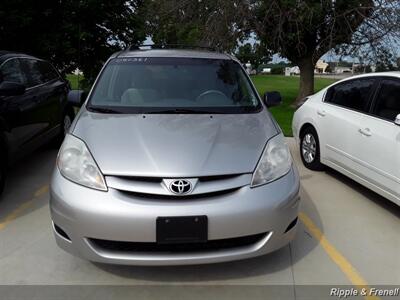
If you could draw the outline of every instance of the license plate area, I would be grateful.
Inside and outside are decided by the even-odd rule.
[[[172,244],[195,243],[203,243],[207,242],[208,236],[208,220],[207,216],[185,216],[183,217],[158,217],[156,221],[156,237],[157,243],[162,244]]]

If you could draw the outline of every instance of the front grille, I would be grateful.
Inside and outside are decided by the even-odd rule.
[[[114,177],[129,180],[136,182],[158,183],[161,183],[163,179],[167,178],[172,179],[172,176],[171,178],[167,177],[153,177],[133,176],[116,176]],[[201,182],[216,181],[233,179],[236,177],[243,175],[244,174],[227,174],[223,175],[217,175],[203,176],[197,177]],[[178,179],[181,177],[175,177]]]
[[[216,181],[225,180],[234,179],[234,178],[242,175],[244,174],[230,174],[226,175],[217,175],[207,176],[199,177],[199,181],[202,182]]]
[[[224,250],[253,245],[265,237],[268,233],[259,234],[235,238],[215,240],[210,240],[204,243],[193,243],[171,244],[160,244],[149,242],[128,242],[93,239],[89,239],[90,243],[98,249],[113,252],[131,252],[136,253],[140,252],[155,253],[171,253],[194,252],[200,252]]]
[[[136,198],[140,198],[144,200],[173,200],[171,201],[178,200],[197,200],[208,199],[212,197],[216,197],[231,194],[238,190],[239,190],[239,188],[235,188],[233,189],[223,190],[221,191],[211,192],[203,194],[191,194],[179,196],[173,195],[164,195],[150,194],[135,192],[124,191],[120,191],[120,192],[129,196],[132,196]]]
[[[113,176],[116,178],[127,180],[138,183],[161,183],[163,179],[164,178],[156,177],[148,177],[130,176]]]
[[[116,190],[129,196],[140,198],[144,200],[159,200],[198,199],[223,196],[233,193],[241,188],[250,184],[251,180],[252,174],[229,174],[227,175],[203,176],[195,178],[189,178],[193,180],[198,179],[198,180],[190,194],[184,195],[176,195],[169,190],[169,183],[173,178],[147,177],[123,176],[106,176],[107,185],[111,189]]]

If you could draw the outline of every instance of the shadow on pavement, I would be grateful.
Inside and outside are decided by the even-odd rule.
[[[333,169],[327,167],[326,173],[342,183],[346,185],[355,191],[363,195],[367,199],[373,202],[381,208],[387,211],[400,218],[400,207],[391,201],[385,198],[360,184],[344,175]]]
[[[8,170],[8,174],[7,179],[3,193],[0,197],[0,222],[21,205],[35,198],[35,192],[49,184],[51,175],[53,170],[58,149],[52,145],[48,145],[38,149],[38,150],[12,165]],[[35,199],[32,205],[25,210],[20,211],[17,218],[21,217],[45,205],[47,205],[48,193],[47,193]]]

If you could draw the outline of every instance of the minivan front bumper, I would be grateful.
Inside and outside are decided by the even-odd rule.
[[[284,246],[293,239],[296,231],[299,205],[299,176],[296,168],[292,167],[291,171],[282,178],[260,187],[252,188],[248,185],[230,193],[195,199],[178,198],[173,200],[142,198],[110,188],[107,192],[98,191],[75,184],[64,178],[56,168],[53,174],[51,188],[50,206],[54,232],[57,243],[60,247],[70,253],[95,262],[130,265],[180,265],[212,263],[244,259],[266,254]],[[156,246],[156,218],[164,216],[197,216],[204,215],[208,217],[208,240],[217,247],[221,241],[225,246],[220,249],[210,248],[197,251],[136,251],[126,247],[116,247],[115,245],[143,244]],[[104,243],[114,245],[111,247],[101,247]],[[253,242],[242,244],[243,240]]]

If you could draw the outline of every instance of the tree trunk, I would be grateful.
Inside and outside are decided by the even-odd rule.
[[[314,92],[314,73],[315,65],[312,59],[313,58],[306,58],[308,59],[301,60],[298,65],[300,70],[300,84],[298,96],[293,104],[295,106],[304,98],[307,96],[312,95]]]

